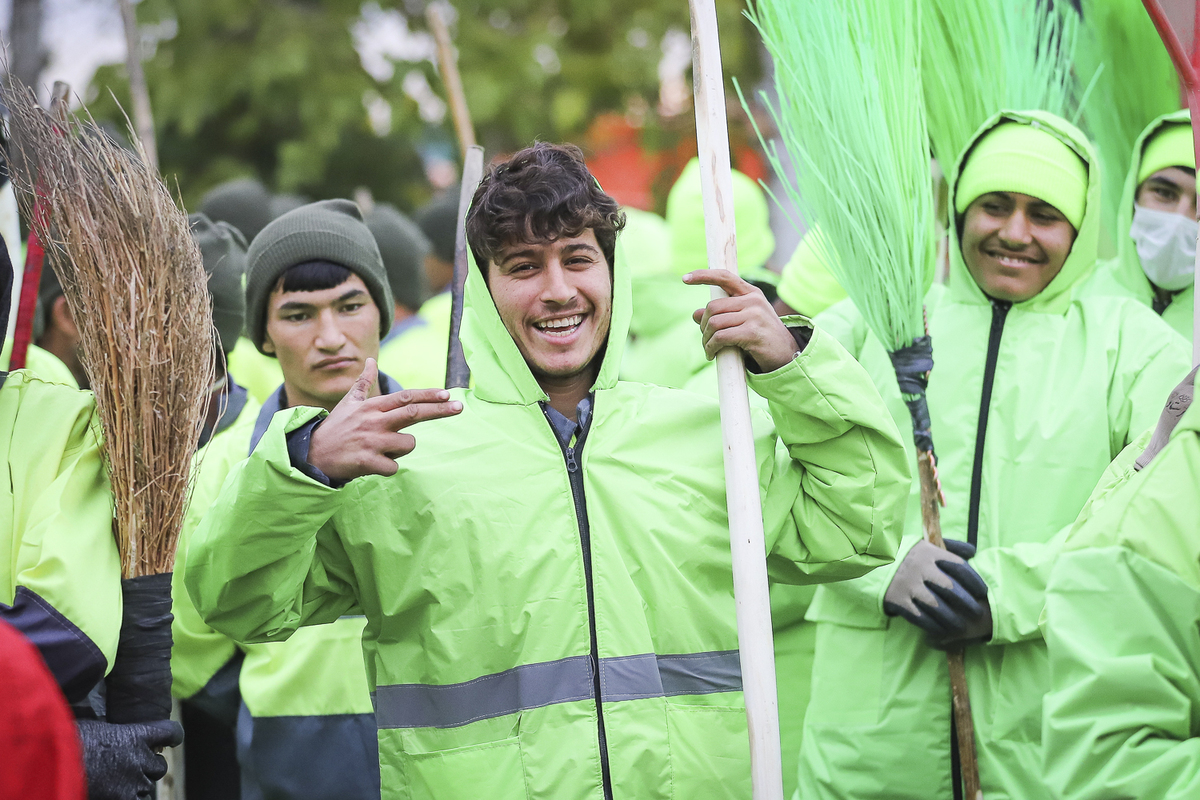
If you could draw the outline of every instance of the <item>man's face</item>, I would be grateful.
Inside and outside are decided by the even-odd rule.
[[[534,375],[539,379],[572,378],[588,368],[607,340],[611,317],[612,283],[610,267],[591,228],[580,235],[540,244],[514,243],[488,263],[488,286],[502,321]]]
[[[1182,215],[1194,219],[1200,219],[1197,212],[1196,178],[1193,170],[1177,167],[1168,167],[1152,174],[1144,180],[1137,190],[1135,201],[1137,205],[1154,210]]]
[[[1035,197],[1015,192],[991,192],[983,195],[970,204],[964,215],[962,235],[962,254],[969,272],[979,287],[990,297],[1010,302],[1022,302],[1039,294],[1060,272],[1069,254],[1076,235],[1075,229],[1057,208]]]
[[[366,358],[378,358],[380,314],[365,284],[356,274],[334,288],[307,292],[284,292],[277,286],[269,297],[264,350],[277,356],[284,378],[290,405],[306,405],[333,409],[364,369]]]

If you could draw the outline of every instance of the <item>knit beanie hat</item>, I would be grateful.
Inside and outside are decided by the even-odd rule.
[[[364,281],[379,311],[381,338],[391,329],[394,315],[394,303],[379,249],[371,232],[364,223],[358,206],[350,200],[334,199],[308,204],[285,214],[267,225],[251,243],[247,255],[247,271],[245,295],[246,332],[261,353],[265,337],[267,301],[273,288],[286,270],[301,263],[320,260],[338,264],[350,270]]]
[[[272,195],[268,207],[271,219],[277,218],[290,211],[312,202],[309,198],[296,194],[285,193]]]
[[[212,305],[213,322],[223,351],[228,354],[236,344],[243,327],[245,310],[245,297],[242,286],[246,262],[246,242],[240,231],[226,222],[213,222],[202,213],[188,215],[192,235],[200,249],[204,268],[208,278],[207,283]]]
[[[1163,126],[1153,135],[1144,147],[1136,183],[1140,184],[1157,171],[1171,167],[1184,167],[1195,170],[1196,164],[1192,125],[1179,123]]]
[[[459,199],[459,191],[457,186],[450,188],[442,195],[418,210],[415,217],[417,223],[431,244],[432,252],[441,260],[450,263],[454,263],[455,243],[458,221]]]
[[[792,256],[784,267],[778,287],[778,297],[797,312],[810,317],[814,316],[835,303],[847,297],[846,292],[830,272],[825,260],[832,255],[823,245],[823,235],[819,227],[813,227],[805,234]]]
[[[701,190],[699,158],[692,158],[667,196],[666,221],[671,232],[673,271],[679,276],[695,270],[708,268],[703,204]],[[749,272],[765,264],[775,247],[775,240],[769,225],[769,212],[766,196],[760,187],[746,175],[735,170],[733,174],[733,199],[739,272]]]
[[[225,182],[215,187],[205,194],[201,200],[199,210],[211,220],[227,222],[240,230],[247,241],[252,241],[273,217],[270,208],[271,196],[259,180],[246,178]]]
[[[378,204],[365,217],[365,223],[373,235],[379,248],[392,292],[396,302],[415,312],[424,301],[428,293],[427,277],[424,268],[424,259],[430,248],[429,241],[416,223],[389,204]]]
[[[989,192],[1016,192],[1036,197],[1058,209],[1077,230],[1084,218],[1089,171],[1082,159],[1066,144],[1046,131],[1028,125],[1010,121],[999,125],[986,134],[971,151],[957,181],[955,210],[962,214],[974,200]]]

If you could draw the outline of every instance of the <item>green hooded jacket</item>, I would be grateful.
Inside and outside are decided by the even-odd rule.
[[[27,352],[25,369],[47,382],[61,384],[75,389],[79,388],[78,383],[68,366],[52,353],[30,342]],[[7,339],[0,353],[0,362],[7,371],[11,355],[12,339]]]
[[[966,662],[984,794],[990,799],[1047,797],[1041,777],[1041,697],[1048,683],[1045,650],[1038,626],[1047,579],[1063,538],[1106,467],[1129,442],[1155,423],[1171,390],[1189,370],[1186,344],[1146,307],[1124,297],[1072,298],[1075,289],[1094,266],[1100,219],[1100,183],[1094,151],[1079,131],[1055,116],[1032,112],[999,114],[981,128],[974,142],[1005,118],[1034,123],[1064,140],[1090,165],[1085,217],[1062,270],[1036,298],[1013,305],[989,301],[970,276],[953,232],[949,285],[933,287],[925,299],[935,361],[928,393],[940,477],[947,501],[940,518],[945,537],[975,542],[979,550],[971,563],[988,585],[994,627],[991,642],[967,649]],[[858,580],[819,588],[807,617],[818,624],[811,699],[805,721],[799,779],[801,798],[951,798],[950,693],[944,652],[929,647],[920,629],[883,611],[883,596],[896,571],[894,564]],[[850,302],[843,302],[818,317],[818,325],[838,337],[872,375],[899,425],[912,429],[889,358]],[[914,480],[901,555],[922,538],[918,486]]]
[[[441,388],[445,386],[448,343],[448,331],[430,323],[417,314],[395,325],[390,334],[381,341],[378,362],[379,370],[393,377],[403,388]]]
[[[1141,164],[1144,145],[1165,124],[1190,122],[1189,112],[1185,109],[1158,118],[1142,132],[1135,145],[1131,166],[1125,184],[1118,219],[1118,254],[1115,258],[1098,264],[1095,273],[1082,289],[1083,293],[1131,297],[1147,307],[1153,307],[1157,295],[1141,265],[1135,244],[1129,234],[1131,227],[1138,184],[1137,177]],[[1172,295],[1169,303],[1161,313],[1162,319],[1189,342],[1193,339],[1194,284]]]
[[[99,443],[100,425],[92,394],[43,380],[21,369],[0,379],[0,554],[0,619],[13,625],[37,646],[69,702],[80,702],[108,671],[116,652],[122,612],[120,560],[112,530],[112,498]]]
[[[362,656],[361,641],[364,619],[352,617],[301,629],[286,641],[242,645],[205,624],[185,590],[187,554],[194,532],[209,511],[231,469],[249,456],[253,443],[264,434],[282,397],[277,389],[263,406],[253,401],[197,455],[198,468],[191,501],[181,534],[172,588],[174,615],[172,660],[173,692],[236,728],[243,800],[371,800],[379,796],[375,726]]]
[[[1072,800],[1127,798],[1183,800],[1200,796],[1200,673],[1200,406],[1194,405],[1179,422],[1167,445],[1143,471],[1128,475],[1089,520],[1071,534],[1050,576],[1042,628],[1049,653],[1049,689],[1044,702],[1045,779],[1056,797]]]
[[[548,401],[503,325],[478,269],[468,275],[462,339],[475,384],[450,394],[464,403],[462,414],[418,425],[416,450],[400,460],[396,476],[358,478],[339,490],[316,483],[291,465],[285,436],[322,412],[301,408],[278,414],[250,459],[236,466],[189,548],[187,588],[209,624],[242,641],[285,639],[299,627],[361,612],[367,618],[362,649],[375,695],[383,797],[411,800],[477,798],[483,786],[492,800],[600,798],[743,798],[749,795],[749,754],[738,658],[718,406],[698,394],[616,380],[631,308],[629,273],[620,258],[614,266],[613,318],[584,439],[562,447],[540,404]],[[760,415],[756,439],[770,571],[775,580],[800,583],[854,578],[893,559],[909,477],[898,432],[868,377],[833,339],[816,328],[803,352],[785,366],[749,381],[769,401],[774,428]]]

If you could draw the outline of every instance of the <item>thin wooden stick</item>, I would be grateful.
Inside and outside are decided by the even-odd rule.
[[[953,712],[957,735],[957,742],[965,792],[965,796],[971,800],[982,800],[982,794],[972,714],[965,670],[964,650],[960,648],[946,652],[951,687]],[[918,465],[922,519],[927,541],[944,550],[945,545],[940,526],[940,508],[942,504],[942,495],[938,482],[932,454],[926,450],[918,453]]]
[[[783,800],[777,692],[768,581],[760,494],[744,366],[739,350],[727,347],[716,355],[737,622],[742,681],[750,741],[752,792],[753,800]],[[690,0],[697,135],[709,266],[737,273],[737,264],[732,185],[724,89],[714,0]],[[712,287],[713,299],[727,296],[720,288]]]
[[[472,198],[482,178],[484,165],[484,153],[482,148],[472,144],[465,151],[456,230],[455,251],[452,286],[452,303],[445,388],[465,388],[469,385],[470,373],[460,339],[461,320],[463,312],[465,284],[469,267],[465,228],[465,219]]]
[[[136,129],[151,170],[156,171],[158,167],[154,125],[148,91],[141,59],[141,41],[131,0],[120,0],[120,5],[127,48],[127,65]]]
[[[436,42],[439,68],[445,86],[452,115],[464,160],[469,148],[476,145],[476,139],[464,93],[461,78],[448,29],[442,16],[440,8],[435,2],[426,7],[427,20]]]

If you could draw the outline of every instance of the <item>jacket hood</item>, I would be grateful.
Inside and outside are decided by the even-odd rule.
[[[536,380],[500,318],[480,268],[472,256],[464,293],[464,306],[460,337],[466,359],[471,371],[474,394],[481,399],[491,402],[518,405],[529,405],[549,399]],[[612,316],[606,345],[598,356],[603,361],[592,390],[612,388],[616,383],[629,328],[632,306],[630,277],[626,259],[621,258],[619,246],[612,267]]]
[[[994,128],[1006,121],[1029,125],[1050,134],[1065,144],[1082,159],[1087,169],[1088,179],[1084,215],[1075,240],[1061,271],[1042,292],[1029,300],[1013,305],[1019,309],[1042,313],[1062,313],[1070,304],[1074,291],[1092,271],[1096,262],[1102,210],[1100,204],[1101,193],[1099,159],[1092,145],[1079,129],[1059,116],[1039,111],[1001,111],[992,117],[976,132],[956,163],[950,182],[950,197],[954,198],[962,169],[977,143]],[[950,232],[950,288],[953,298],[959,301],[987,304],[989,300],[972,278],[963,259],[956,225],[952,225]]]
[[[1137,177],[1141,166],[1145,144],[1161,129],[1170,124],[1191,122],[1189,111],[1185,109],[1157,117],[1139,136],[1134,146],[1130,168],[1125,181],[1118,213],[1117,230],[1117,257],[1113,269],[1113,277],[1136,297],[1148,304],[1154,299],[1154,290],[1142,267],[1134,242],[1130,236],[1135,199],[1138,185]]]

